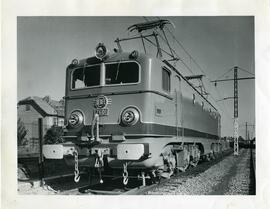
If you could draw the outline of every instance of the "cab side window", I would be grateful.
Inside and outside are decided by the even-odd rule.
[[[162,69],[162,89],[165,91],[170,92],[171,87],[170,76],[171,74],[169,70],[164,67]]]

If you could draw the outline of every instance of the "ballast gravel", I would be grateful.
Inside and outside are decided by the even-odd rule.
[[[145,193],[151,195],[224,195],[222,194],[229,195],[241,194],[245,195],[249,193],[250,166],[250,151],[247,149],[241,149],[238,157],[231,155],[220,162],[216,164],[204,172],[196,176],[190,177],[189,176],[185,177],[175,178],[171,179],[168,183],[161,185],[157,187],[153,190]]]
[[[228,188],[229,188],[227,192],[225,192],[225,195],[240,195],[242,194],[247,195],[249,194],[250,172],[250,163],[250,159],[248,155],[245,155],[240,161],[237,165],[237,171],[236,175],[232,177],[231,181],[229,183]]]

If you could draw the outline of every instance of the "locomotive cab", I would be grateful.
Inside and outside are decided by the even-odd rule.
[[[153,146],[149,146],[152,142],[165,134],[163,129],[155,123],[155,117],[161,121],[166,119],[159,117],[164,113],[154,104],[161,103],[165,103],[165,100],[171,100],[170,87],[170,73],[168,69],[162,68],[161,61],[148,55],[134,51],[130,53],[117,53],[110,55],[106,55],[106,58],[102,59],[95,57],[84,59],[79,61],[75,60],[68,66],[66,75],[65,118],[67,122],[66,126],[67,130],[64,137],[66,144],[60,145],[44,145],[44,153],[46,158],[55,158],[59,153],[59,146],[63,146],[61,156],[70,160],[70,155],[75,149],[79,151],[80,165],[94,167],[99,163],[102,165],[104,156],[110,167],[121,168],[124,161],[130,161],[134,168],[160,166],[156,158],[160,158],[160,149],[168,142],[161,143]],[[150,160],[146,161],[146,159],[150,159],[155,154],[155,162]],[[168,108],[173,108],[173,104],[167,103]],[[57,150],[52,151],[52,146]],[[161,100],[158,102],[153,102],[157,100]]]

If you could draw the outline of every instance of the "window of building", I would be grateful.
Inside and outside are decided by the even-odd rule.
[[[59,118],[55,117],[53,119],[53,125],[57,126],[58,124],[58,119]]]
[[[171,87],[169,86],[171,86],[170,79],[170,71],[165,68],[162,68],[162,89],[168,92],[170,92]]]
[[[135,83],[139,82],[139,65],[135,62],[120,62],[116,63],[111,63],[105,64],[106,71],[105,72],[105,84],[107,85],[120,84]]]
[[[31,106],[28,104],[26,105],[25,106],[25,111],[30,111],[31,110]]]

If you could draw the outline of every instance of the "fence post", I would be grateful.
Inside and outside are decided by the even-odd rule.
[[[39,141],[39,173],[40,183],[42,187],[44,184],[44,162],[42,146],[43,146],[43,120],[42,118],[38,118],[38,125]]]

